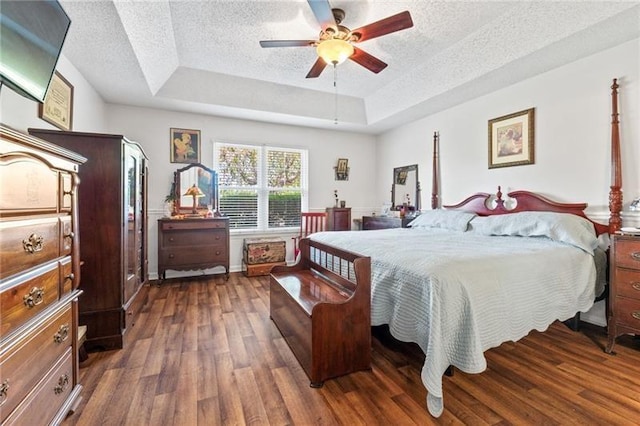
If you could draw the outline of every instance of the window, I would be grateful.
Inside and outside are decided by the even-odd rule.
[[[219,208],[222,214],[230,218],[230,229],[263,230],[281,229],[300,226],[300,212],[307,207],[307,150],[238,144],[216,143],[214,151],[214,166],[218,172],[219,188]]]

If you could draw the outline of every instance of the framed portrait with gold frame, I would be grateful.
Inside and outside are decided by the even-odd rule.
[[[74,89],[73,85],[67,80],[56,70],[50,83],[43,103],[40,103],[38,109],[38,117],[62,130],[71,131],[73,122],[73,111]]]
[[[495,168],[530,164],[534,164],[534,108],[532,108],[489,120],[488,127],[488,146],[489,168]]]

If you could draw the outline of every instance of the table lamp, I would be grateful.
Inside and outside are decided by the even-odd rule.
[[[202,197],[206,196],[205,195],[196,184],[194,184],[182,195],[187,196],[192,196],[193,198],[193,203],[192,212],[191,216],[200,216],[197,212],[197,203],[196,198]]]

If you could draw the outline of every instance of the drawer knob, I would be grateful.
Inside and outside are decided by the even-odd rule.
[[[44,247],[44,238],[34,233],[27,238],[23,240],[23,247],[24,251],[31,254],[37,252],[42,251]]]
[[[64,235],[64,238],[68,238],[73,239],[75,237],[75,233],[73,232],[69,232],[69,233]]]
[[[28,308],[32,308],[44,302],[44,288],[33,287],[28,294],[23,296],[23,302]]]
[[[64,374],[59,377],[58,383],[54,388],[54,393],[57,395],[62,394],[67,388],[69,384],[69,376],[66,374]]]
[[[635,260],[636,260],[640,261],[640,252],[633,252],[631,255],[631,257]]]
[[[631,285],[631,287],[635,290],[640,291],[640,282],[633,282]]]
[[[216,251],[216,255],[220,255],[222,253],[220,251]]]
[[[65,280],[73,281],[75,277],[76,276],[72,273],[68,274],[70,275],[65,276]]]
[[[169,240],[170,242],[174,242],[176,240],[172,237],[170,237]]]
[[[54,335],[54,342],[59,344],[64,342],[68,337],[69,333],[69,326],[68,324],[64,324],[62,325],[61,325],[58,331]]]
[[[169,254],[168,258],[169,257],[171,259],[173,259],[175,257],[174,254]]]
[[[8,395],[8,391],[10,387],[9,382],[6,378],[0,385],[0,404],[4,403]]]
[[[63,191],[64,196],[65,195],[69,195],[73,196],[74,195],[74,191],[72,190],[68,190]]]
[[[638,320],[640,320],[640,311],[635,311],[631,313],[632,317]]]

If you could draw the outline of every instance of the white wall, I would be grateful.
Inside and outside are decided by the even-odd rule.
[[[73,112],[72,131],[105,132],[105,104],[100,96],[73,65],[62,55],[59,60],[57,66],[57,71],[74,86]],[[26,134],[29,127],[52,129],[57,129],[56,127],[38,117],[38,103],[19,95],[8,87],[3,86],[0,95],[0,121],[4,124]]]
[[[327,207],[334,205],[333,189],[338,189],[340,199],[344,199],[351,208],[353,218],[370,213],[373,206],[380,205],[375,197],[376,165],[376,146],[374,136],[342,132],[263,123],[257,122],[118,105],[109,105],[107,111],[109,132],[122,134],[141,144],[149,158],[150,166],[149,195],[149,262],[152,279],[157,275],[157,219],[162,217],[164,200],[170,189],[174,171],[185,165],[170,163],[170,127],[201,130],[201,162],[211,168],[213,163],[213,141],[254,143],[288,147],[308,148],[309,152],[309,211],[323,211]],[[231,271],[241,270],[242,238],[264,235],[234,233],[231,238]],[[335,181],[334,170],[338,158],[348,158],[350,170],[349,181]],[[293,261],[291,233],[281,235],[287,242],[288,260]],[[185,274],[169,272],[167,276],[176,276]]]
[[[440,132],[441,201],[446,204],[457,203],[473,192],[494,192],[500,184],[504,192],[513,189],[525,189],[543,193],[556,200],[570,202],[588,202],[593,211],[607,209],[610,180],[610,156],[611,86],[613,78],[618,78],[625,203],[640,195],[640,171],[636,163],[640,155],[639,126],[640,111],[639,40],[634,40],[490,94],[392,130],[380,136],[377,155],[379,170],[388,172],[380,175],[377,184],[377,197],[383,199],[388,191],[390,170],[396,166],[418,163],[423,191],[423,206],[430,206],[432,159],[432,136],[434,131]],[[488,169],[488,119],[535,107],[535,165]]]
[[[500,184],[504,193],[517,189],[525,189],[544,194],[554,200],[565,202],[589,202],[588,214],[595,220],[607,222],[608,216],[608,198],[610,182],[611,92],[612,78],[618,78],[624,202],[626,210],[632,199],[640,196],[640,169],[637,162],[640,157],[640,75],[639,64],[640,41],[631,41],[487,95],[392,130],[380,136],[377,154],[378,169],[384,171],[377,180],[377,197],[383,200],[388,191],[390,171],[397,166],[418,163],[423,191],[422,204],[426,209],[430,206],[432,162],[432,137],[434,130],[440,133],[440,195],[442,204],[455,204],[475,192],[494,192]],[[488,119],[535,107],[535,165],[488,169]],[[603,303],[599,304],[582,318],[600,325],[605,325]],[[622,222],[627,225],[638,226],[639,215],[625,210]]]

